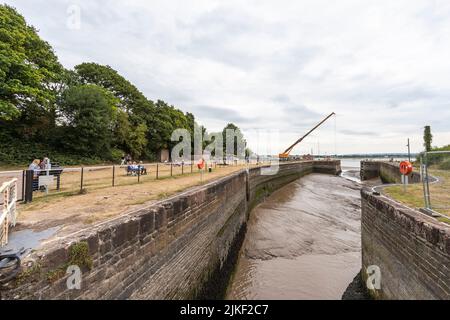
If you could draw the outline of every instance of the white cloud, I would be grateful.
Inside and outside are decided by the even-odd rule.
[[[421,151],[422,126],[431,124],[436,144],[450,144],[450,3],[446,1],[415,0],[379,1],[362,0],[320,1],[125,1],[95,1],[17,0],[5,2],[16,7],[53,47],[64,65],[70,68],[81,62],[92,61],[110,65],[135,84],[151,99],[161,98],[185,111],[195,111],[199,120],[211,131],[218,130],[230,120],[245,128],[279,129],[281,141],[277,147],[281,151],[322,117],[333,111],[338,114],[336,138],[338,153],[404,151],[405,139],[410,136],[414,151]],[[321,152],[334,153],[334,122],[329,122],[293,152],[302,152],[320,146]],[[73,30],[66,28],[67,8],[75,3],[81,7],[81,30]],[[229,120],[226,116],[225,109],[230,109]]]

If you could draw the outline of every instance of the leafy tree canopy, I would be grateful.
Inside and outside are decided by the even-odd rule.
[[[96,85],[79,85],[68,88],[62,95],[61,104],[61,110],[64,119],[65,137],[65,144],[69,149],[77,152],[82,155],[91,156],[98,156],[106,154],[110,150],[112,138],[111,126],[110,125],[117,112],[117,99],[108,91]]]
[[[40,39],[35,28],[27,25],[24,18],[13,8],[7,5],[0,5],[0,120],[9,120],[16,119],[21,116],[31,119],[39,116],[50,107],[54,101],[54,95],[52,94],[53,84],[57,82],[63,69],[49,44]]]

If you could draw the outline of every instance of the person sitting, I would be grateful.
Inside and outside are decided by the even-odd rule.
[[[133,176],[137,175],[140,169],[136,162],[135,161],[131,163],[127,166],[127,175],[130,174]]]
[[[29,165],[28,170],[34,170],[32,171],[39,170],[40,170],[40,162],[42,162],[38,159],[34,159],[32,163]]]
[[[127,175],[133,175],[133,165],[130,160],[128,163],[127,161]]]
[[[138,168],[140,175],[145,175],[147,174],[147,170],[143,164],[142,160],[141,162],[140,160],[138,167]]]
[[[48,157],[44,157],[41,163],[41,169],[46,170],[47,170],[51,169],[51,165],[50,160]]]
[[[34,159],[32,163],[29,165],[28,170],[32,170],[33,172],[33,183],[32,181],[33,191],[34,191],[39,189],[38,184],[38,175],[40,171],[40,162],[42,162],[38,159]]]

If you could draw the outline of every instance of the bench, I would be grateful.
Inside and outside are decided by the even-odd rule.
[[[126,175],[129,176],[143,175],[147,175],[147,170],[144,166],[138,165],[137,168],[131,168],[133,167],[129,165],[127,166],[126,167]]]

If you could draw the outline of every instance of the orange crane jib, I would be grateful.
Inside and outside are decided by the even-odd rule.
[[[287,159],[288,158],[290,153],[294,147],[298,144],[310,134],[327,120],[335,114],[333,111],[332,113],[325,118],[298,140],[284,151],[284,152],[279,154],[279,158],[283,159]]]

